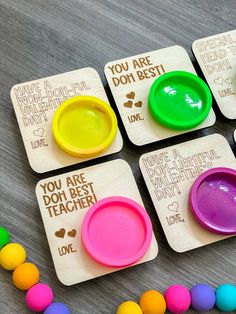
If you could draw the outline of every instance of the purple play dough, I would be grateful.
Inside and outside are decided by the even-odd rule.
[[[231,234],[236,233],[236,170],[225,168],[214,168],[205,172],[197,178],[192,187],[190,194],[190,205],[196,219],[206,228],[212,231],[223,234]]]
[[[210,311],[215,305],[216,299],[215,292],[213,288],[206,284],[198,284],[192,288],[190,292],[191,296],[191,304],[194,309],[198,311]]]
[[[65,304],[61,303],[54,302],[56,303],[52,303],[44,312],[44,314],[71,314],[70,310]]]

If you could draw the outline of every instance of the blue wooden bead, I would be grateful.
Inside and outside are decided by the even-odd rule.
[[[236,287],[230,284],[221,284],[216,290],[216,306],[222,311],[226,312],[230,312],[236,310]]]
[[[191,296],[191,304],[194,309],[198,311],[203,311],[201,312],[209,311],[214,308],[216,300],[215,292],[213,288],[206,284],[197,284],[192,288],[190,292]]]

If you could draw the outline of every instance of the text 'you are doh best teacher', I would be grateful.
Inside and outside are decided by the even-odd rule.
[[[45,207],[48,213],[51,218],[78,210],[88,208],[97,202],[97,198],[93,186],[93,182],[89,182],[86,178],[85,173],[81,173],[75,175],[69,176],[64,179],[66,183],[62,184],[62,179],[58,179],[48,182],[39,184],[44,193],[42,197]],[[65,189],[61,188],[66,185]]]

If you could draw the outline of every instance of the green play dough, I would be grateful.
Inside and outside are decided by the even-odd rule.
[[[210,90],[204,81],[197,76],[191,73],[182,71],[174,71],[165,74],[158,78],[153,84],[150,90],[149,97],[149,108],[152,115],[155,120],[167,127],[177,129],[189,129],[198,125],[204,121],[208,115],[212,104],[212,98]]]
[[[0,227],[0,249],[3,249],[1,248],[10,242],[10,237],[8,232],[4,227]]]

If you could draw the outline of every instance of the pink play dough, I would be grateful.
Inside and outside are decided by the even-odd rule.
[[[110,267],[124,267],[132,264],[138,261],[146,252],[150,244],[152,237],[152,225],[149,217],[146,211],[142,206],[130,199],[123,197],[109,197],[99,201],[89,209],[83,221],[82,228],[82,241],[88,253],[98,262]]]

